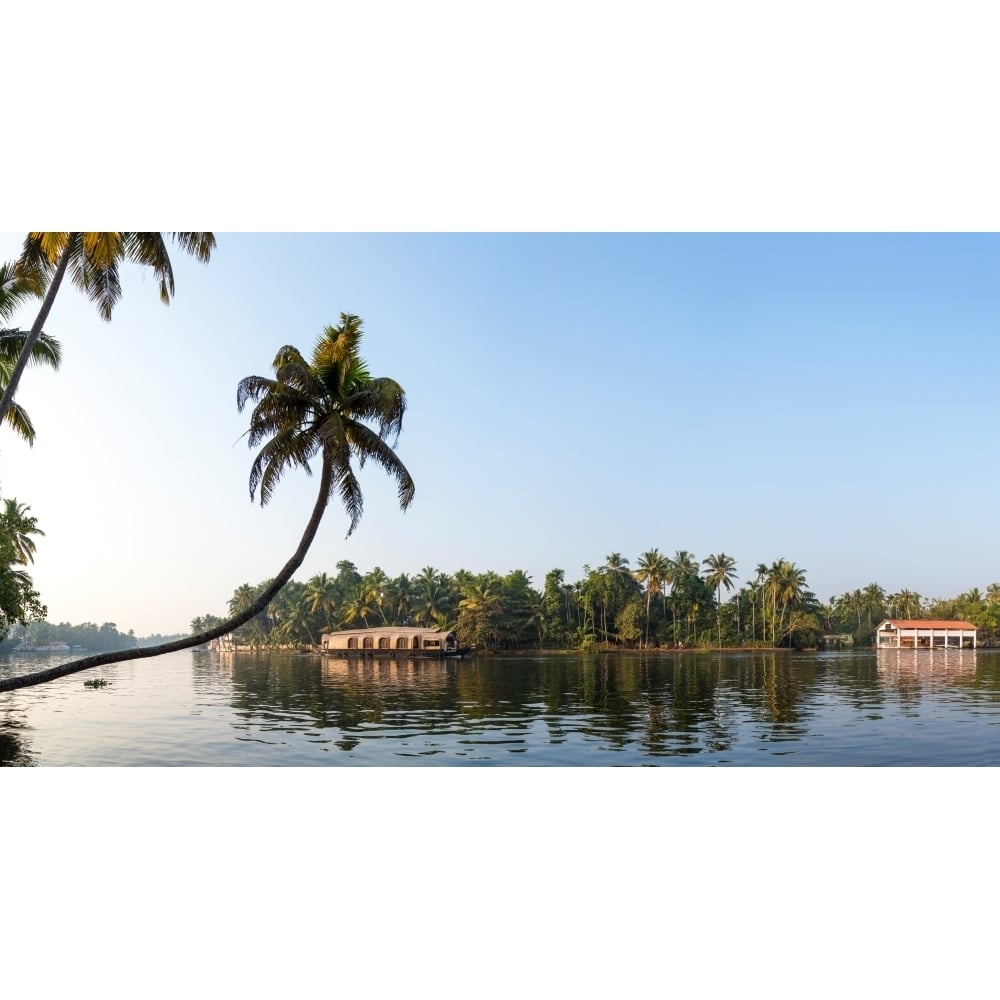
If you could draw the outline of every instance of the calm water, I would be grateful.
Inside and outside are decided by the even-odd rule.
[[[35,688],[0,695],[0,763],[27,765],[357,765],[588,766],[627,765],[1000,765],[1000,650],[979,651],[788,654],[684,654],[674,657],[531,656],[506,659],[350,662],[302,656],[219,655],[198,651],[100,668]],[[60,661],[38,656],[0,659],[0,676],[40,668]],[[106,688],[86,689],[83,680],[101,676],[109,682]]]

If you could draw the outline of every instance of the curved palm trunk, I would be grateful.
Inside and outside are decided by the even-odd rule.
[[[68,266],[73,245],[77,234],[71,233],[45,295],[41,307],[15,363],[7,386],[0,400],[0,424],[1,426],[13,401],[21,376],[31,358],[35,346],[40,336]]]
[[[318,496],[310,518],[295,552],[271,583],[247,608],[213,628],[185,638],[149,647],[97,654],[31,674],[0,680],[0,692],[14,690],[40,684],[94,667],[122,661],[152,657],[191,648],[227,634],[249,621],[266,608],[303,562],[317,531],[328,503],[333,471],[332,461],[324,455]]]

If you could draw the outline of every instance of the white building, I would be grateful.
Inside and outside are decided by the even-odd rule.
[[[933,620],[888,619],[882,622],[876,630],[876,648],[881,649],[949,649],[976,648],[977,630],[971,623],[962,621]]]

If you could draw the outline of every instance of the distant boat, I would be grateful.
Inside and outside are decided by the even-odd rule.
[[[472,651],[472,647],[460,645],[454,632],[435,628],[404,626],[385,626],[381,627],[344,630],[322,634],[321,652],[330,655],[460,657]]]

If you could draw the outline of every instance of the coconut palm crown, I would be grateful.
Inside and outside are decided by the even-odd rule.
[[[310,461],[317,456],[330,465],[330,495],[338,494],[350,519],[348,536],[355,530],[363,512],[363,495],[351,462],[356,455],[359,467],[369,460],[375,461],[397,481],[399,505],[404,511],[414,498],[414,480],[394,452],[407,403],[402,387],[390,378],[373,378],[357,351],[362,337],[362,321],[356,316],[341,312],[339,327],[327,326],[314,347],[308,363],[294,346],[281,347],[273,362],[274,377],[249,376],[238,383],[237,406],[241,413],[248,402],[256,402],[247,436],[250,448],[263,444],[251,467],[249,486],[252,499],[259,489],[260,504],[266,506],[285,470],[297,465],[311,475]]]
[[[127,260],[151,269],[158,282],[161,302],[168,305],[175,292],[175,284],[165,234],[181,251],[207,263],[216,244],[214,234],[209,232],[142,232],[68,233],[30,232],[25,239],[18,268],[21,273],[32,277],[45,287],[50,284],[62,259],[66,259],[71,280],[97,307],[101,318],[109,321],[122,293],[119,276],[119,263]]]

